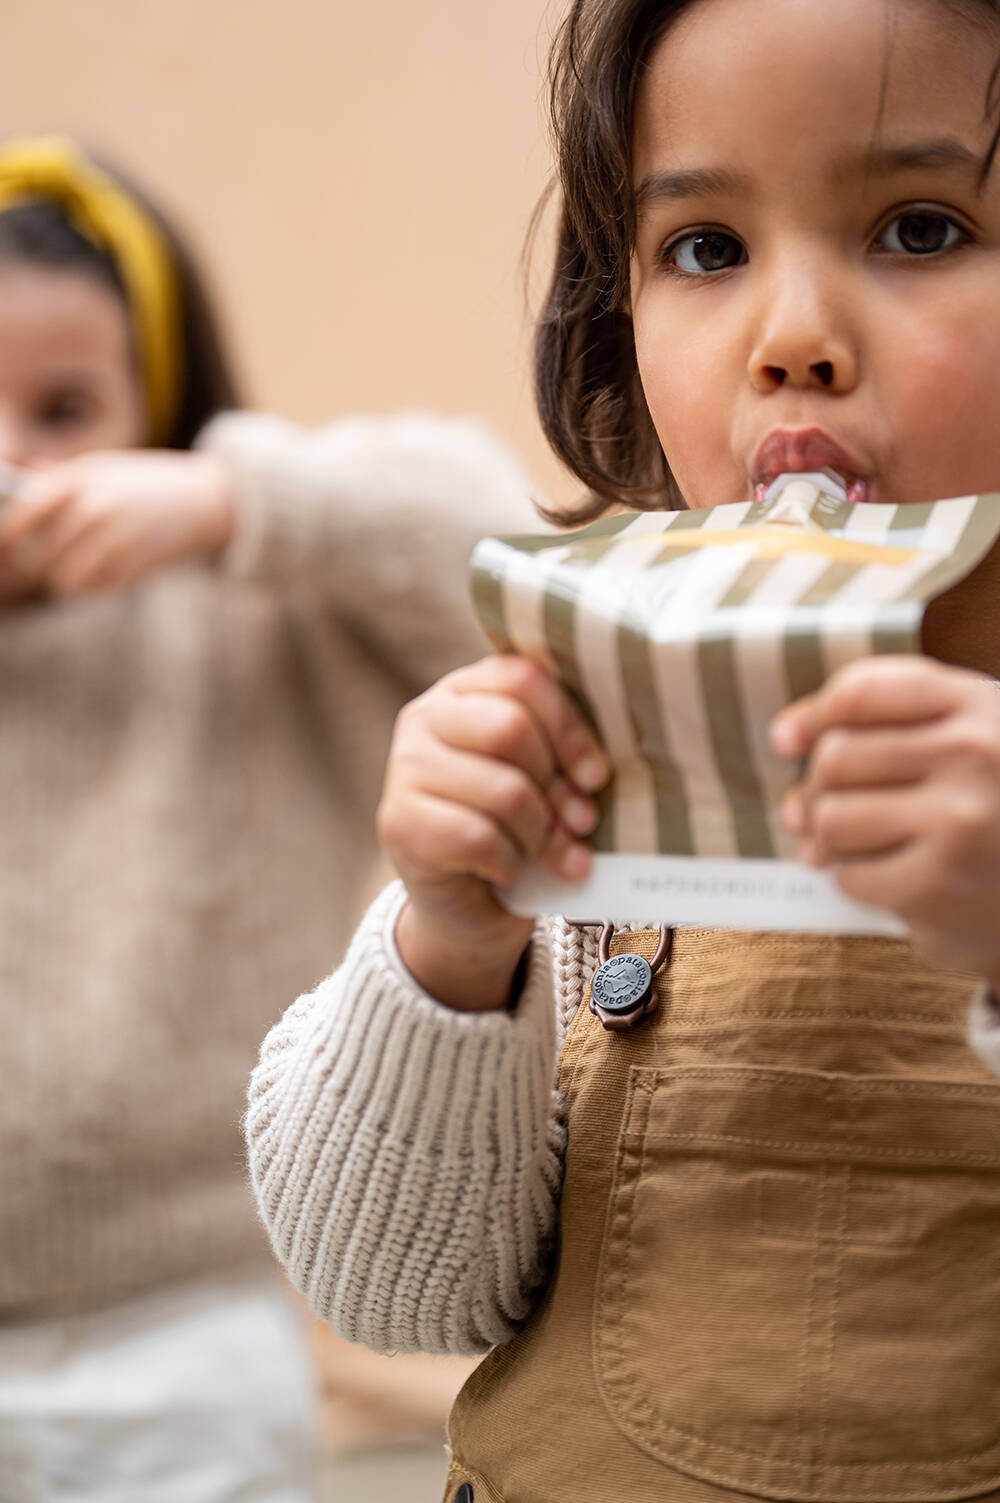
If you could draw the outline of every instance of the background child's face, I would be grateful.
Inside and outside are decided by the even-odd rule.
[[[0,460],[20,465],[71,458],[87,451],[141,446],[145,429],[144,403],[134,367],[127,316],[120,298],[92,278],[71,271],[51,270],[16,262],[0,262]]]
[[[745,500],[779,471],[834,464],[851,482],[854,500],[913,502],[1000,487],[1000,162],[980,189],[977,175],[994,127],[985,110],[990,75],[1000,50],[1000,28],[930,0],[696,0],[655,49],[638,93],[632,157],[640,204],[630,298],[638,363],[650,412],[669,463],[690,506]]]

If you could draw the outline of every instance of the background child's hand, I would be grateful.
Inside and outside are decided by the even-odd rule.
[[[230,538],[233,526],[233,504],[226,473],[217,457],[197,452],[137,450],[89,453],[44,470],[32,472],[0,520],[0,556],[38,587],[60,596],[73,596],[127,585],[158,569],[219,551]]]
[[[849,896],[893,910],[910,926],[915,949],[932,965],[981,973],[1000,991],[1000,687],[988,677],[921,658],[885,656],[859,661],[835,673],[819,693],[788,708],[772,725],[772,745],[782,755],[807,759],[803,781],[787,796],[781,813],[786,827],[799,837],[799,857],[810,864],[826,867]]]
[[[605,783],[609,769],[593,735],[565,692],[547,673],[526,657],[493,656],[449,675],[403,710],[397,722],[378,819],[379,838],[408,888],[409,902],[398,925],[397,940],[404,963],[426,989],[448,1005],[482,1009],[503,1006],[509,997],[512,975],[532,929],[531,921],[512,916],[497,902],[489,884],[510,884],[526,862],[537,861],[562,878],[581,878],[589,868],[590,852],[577,839],[593,831],[598,813],[589,795]]]

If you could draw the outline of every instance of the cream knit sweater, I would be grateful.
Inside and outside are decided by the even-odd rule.
[[[347,1338],[381,1350],[480,1353],[511,1338],[532,1307],[548,1274],[566,1138],[563,1105],[553,1086],[556,1055],[597,961],[596,933],[552,920],[536,927],[526,981],[516,1012],[463,1013],[440,1006],[416,984],[400,961],[393,934],[405,893],[398,882],[387,888],[366,913],[340,970],[291,1007],[265,1040],[251,1083],[246,1126],[255,1194],[277,1255],[315,1312]],[[971,1008],[969,1041],[993,1071],[1000,1074],[1000,1019],[982,993]]]
[[[534,528],[525,479],[506,453],[475,424],[419,418],[352,420],[310,434],[264,415],[232,414],[214,422],[201,441],[231,465],[238,502],[238,532],[220,566],[168,571],[131,590],[72,603],[39,605],[0,613],[0,779],[5,876],[0,884],[0,1321],[88,1305],[269,1254],[247,1187],[239,1127],[245,1084],[261,1037],[293,994],[313,984],[346,941],[374,872],[372,821],[391,724],[400,704],[448,669],[484,650],[467,598],[466,560],[474,539],[488,531]]]

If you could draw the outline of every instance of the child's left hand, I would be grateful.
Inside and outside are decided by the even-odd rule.
[[[1000,688],[991,678],[920,657],[883,656],[857,661],[834,674],[820,692],[789,707],[771,725],[772,746],[781,756],[807,759],[803,778],[782,804],[782,823],[799,838],[799,860],[828,869],[848,896],[892,910],[910,926],[913,947],[932,966],[982,973],[1000,996]]]
[[[139,450],[90,453],[30,474],[0,519],[0,555],[37,586],[59,596],[74,596],[128,585],[156,570],[220,551],[233,533],[233,504],[224,467],[214,456],[198,452]]]

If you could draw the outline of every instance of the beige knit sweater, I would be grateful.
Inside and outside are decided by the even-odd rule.
[[[485,532],[534,527],[524,477],[508,456],[475,424],[419,419],[351,420],[311,434],[258,414],[217,419],[202,439],[232,467],[238,499],[238,532],[220,566],[169,571],[129,591],[67,604],[33,606],[0,613],[0,773],[4,861],[0,898],[0,1321],[90,1304],[269,1254],[246,1185],[239,1126],[245,1083],[261,1038],[292,995],[315,983],[348,937],[374,866],[372,821],[392,719],[401,703],[445,671],[484,649],[467,602],[466,561],[473,540]]]

